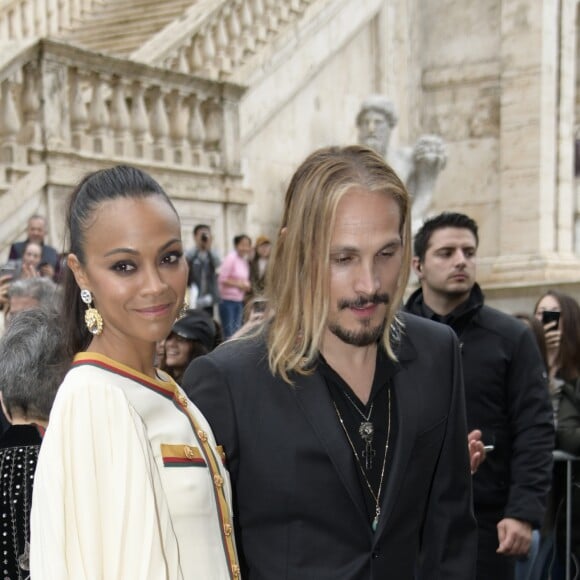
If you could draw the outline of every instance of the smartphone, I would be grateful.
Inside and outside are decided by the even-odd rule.
[[[16,269],[17,269],[16,265],[17,264],[12,261],[10,261],[0,266],[0,276],[12,275],[12,276],[16,273]]]
[[[545,325],[552,322],[557,323],[550,330],[558,329],[560,316],[560,312],[555,311],[544,310],[542,313],[542,324]]]
[[[258,299],[253,302],[252,307],[252,312],[257,313],[263,313],[266,311],[268,302],[267,301],[267,300],[262,299]]]

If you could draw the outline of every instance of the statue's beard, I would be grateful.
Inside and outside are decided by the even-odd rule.
[[[387,148],[387,143],[379,138],[374,136],[369,135],[369,136],[362,137],[359,139],[359,143],[373,150],[378,153],[384,157],[386,156]]]

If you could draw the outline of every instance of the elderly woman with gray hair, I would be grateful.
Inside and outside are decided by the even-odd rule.
[[[56,312],[40,309],[24,311],[14,316],[0,341],[0,399],[3,410],[11,425],[0,439],[0,545],[2,554],[1,577],[13,580],[29,579],[29,562],[30,518],[33,478],[42,437],[57,390],[70,364],[64,353],[62,324]]]

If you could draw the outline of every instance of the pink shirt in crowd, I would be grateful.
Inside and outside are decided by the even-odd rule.
[[[228,279],[232,279],[249,282],[249,264],[247,260],[239,256],[235,250],[226,256],[221,265],[218,280],[219,291],[222,299],[240,302],[242,302],[246,292],[234,286],[223,285],[223,280]]]

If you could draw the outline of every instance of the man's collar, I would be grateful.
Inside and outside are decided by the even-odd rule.
[[[451,312],[445,315],[440,315],[434,312],[426,303],[424,299],[424,294],[421,288],[413,293],[407,302],[406,307],[408,311],[426,318],[451,325],[456,321],[466,315],[481,308],[484,303],[484,295],[479,285],[475,283],[471,290],[467,299],[454,308]]]

